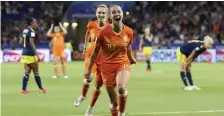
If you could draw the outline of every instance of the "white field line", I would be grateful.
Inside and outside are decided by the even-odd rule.
[[[162,115],[169,114],[190,114],[205,113],[212,113],[223,112],[224,114],[224,110],[201,110],[199,111],[182,111],[168,112],[156,112],[142,113],[128,113],[128,115],[161,115],[164,114]],[[95,114],[95,116],[110,116],[110,114]],[[73,114],[75,115],[65,115],[68,116],[84,116],[84,114],[82,115],[77,115]]]

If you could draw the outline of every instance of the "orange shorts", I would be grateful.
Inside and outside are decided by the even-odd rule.
[[[104,82],[105,86],[112,86],[112,87],[116,86],[116,76],[118,72],[122,70],[126,70],[130,72],[131,68],[130,63],[128,62],[122,62],[120,63],[102,63],[101,65],[101,69]]]
[[[65,57],[64,50],[53,50],[53,56],[56,57],[64,58]]]
[[[96,75],[95,84],[99,85],[103,85],[103,81],[104,83],[101,70],[100,65],[101,64],[96,63]]]

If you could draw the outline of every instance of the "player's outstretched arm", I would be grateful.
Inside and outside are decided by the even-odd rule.
[[[64,33],[65,34],[67,34],[67,31],[64,27],[60,21],[59,24],[59,25],[62,30]]]
[[[187,59],[187,66],[191,64],[191,63],[194,59],[194,58],[196,55],[197,54],[195,50],[193,50],[189,57]]]
[[[48,30],[47,35],[49,37],[50,37],[54,26],[54,24],[51,24],[51,28]]]
[[[128,58],[130,62],[130,64],[136,64],[136,59],[133,57],[132,52],[132,46],[131,45],[128,47],[127,56],[128,54]]]

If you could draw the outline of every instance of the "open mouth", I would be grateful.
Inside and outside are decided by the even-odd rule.
[[[121,16],[115,16],[115,21],[120,21],[121,20]]]

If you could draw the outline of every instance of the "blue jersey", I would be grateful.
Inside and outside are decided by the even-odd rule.
[[[146,47],[152,47],[152,42],[148,40],[145,36],[144,34],[143,38],[143,42],[144,42],[143,46]],[[151,36],[151,35],[150,34],[150,36]]]
[[[32,48],[31,47],[30,42],[30,38],[35,38],[35,31],[29,27],[27,27],[27,28],[23,30],[23,35],[22,33],[23,41],[24,41],[23,44],[23,48],[22,55],[30,56],[34,56],[35,54]]]
[[[203,47],[204,42],[202,41],[197,40],[193,40],[191,41],[190,41],[182,46],[180,48],[181,53],[185,55],[187,57],[191,56],[190,55],[193,51],[194,49],[196,53],[196,54],[195,58],[202,53],[207,50],[207,49]]]

